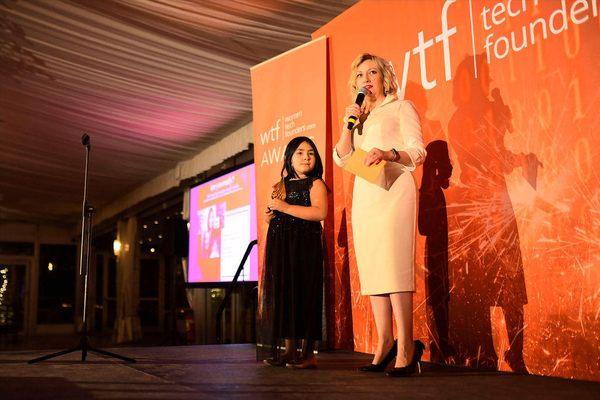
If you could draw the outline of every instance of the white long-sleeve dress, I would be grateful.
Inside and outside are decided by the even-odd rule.
[[[399,151],[406,151],[412,160],[412,165],[408,166],[393,162],[386,162],[383,173],[385,184],[380,185],[369,182],[360,177],[355,177],[352,206],[352,224],[355,248],[362,295],[371,295],[410,291],[415,291],[414,275],[417,205],[417,187],[412,171],[424,161],[426,153],[422,138],[419,116],[411,103],[388,95],[381,104],[374,108],[364,122],[360,136],[355,128],[353,135],[353,148],[360,148],[367,152],[375,147],[385,151],[394,148]],[[334,147],[333,158],[335,163],[342,168],[354,150],[340,158]]]

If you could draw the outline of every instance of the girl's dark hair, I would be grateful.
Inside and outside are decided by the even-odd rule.
[[[296,173],[292,165],[292,157],[296,150],[302,143],[307,142],[313,149],[315,157],[315,166],[311,171],[307,173],[307,176],[315,178],[322,179],[323,171],[323,164],[315,143],[310,138],[303,136],[293,138],[287,145],[284,154],[284,164],[281,173],[282,179],[287,180],[294,178],[299,178]],[[284,176],[284,171],[288,174]]]

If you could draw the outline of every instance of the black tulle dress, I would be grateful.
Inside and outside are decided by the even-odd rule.
[[[322,228],[320,222],[304,220],[276,211],[269,225],[265,253],[264,271],[260,295],[257,336],[258,359],[275,358],[284,345],[284,339],[318,341],[322,339],[323,270]],[[285,201],[293,205],[310,206],[310,190],[315,178],[285,181],[286,196]]]

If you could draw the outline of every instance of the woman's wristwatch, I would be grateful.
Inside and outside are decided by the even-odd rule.
[[[398,152],[395,148],[392,148],[391,150],[394,156],[392,160],[390,161],[396,162],[400,157],[399,153]]]

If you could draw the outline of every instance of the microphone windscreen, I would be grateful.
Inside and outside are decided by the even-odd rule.
[[[368,89],[367,89],[363,87],[358,91],[355,103],[360,106],[363,102],[365,97],[369,92]]]

